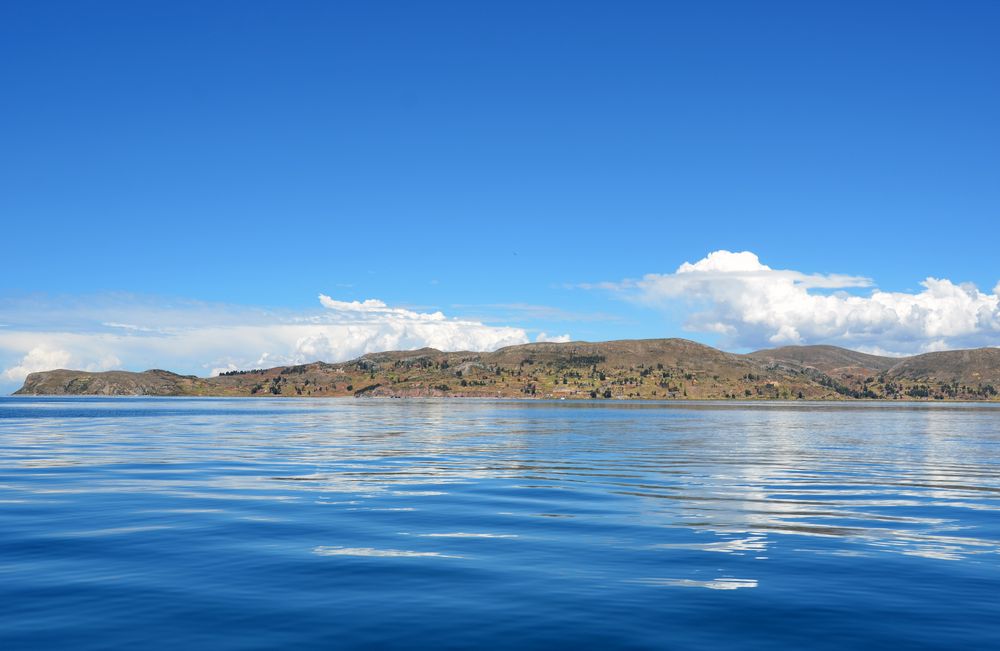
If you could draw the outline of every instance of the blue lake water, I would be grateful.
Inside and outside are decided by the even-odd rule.
[[[579,649],[1000,649],[1000,405],[916,404],[680,404],[487,401],[0,398],[0,649],[277,649],[426,648]]]

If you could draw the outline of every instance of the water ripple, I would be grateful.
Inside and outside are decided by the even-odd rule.
[[[987,405],[626,404],[516,401],[67,399],[0,399],[0,634],[1,648],[445,648],[885,648],[1000,648],[1000,425],[1000,407]]]

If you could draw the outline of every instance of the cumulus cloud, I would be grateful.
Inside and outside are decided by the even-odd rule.
[[[41,345],[33,348],[24,355],[18,364],[7,369],[3,373],[3,377],[12,381],[20,381],[30,373],[42,370],[64,368],[72,358],[71,354],[65,350],[55,349]]]
[[[526,332],[521,328],[491,326],[477,321],[447,318],[442,312],[425,313],[401,308],[393,308],[380,301],[372,300],[349,302],[337,301],[321,293],[319,300],[328,311],[319,329],[306,333],[296,341],[294,355],[299,359],[343,359],[367,352],[418,348],[426,346],[443,350],[492,350],[504,346],[528,342]]]
[[[66,350],[43,344],[31,348],[20,360],[17,364],[4,370],[0,377],[10,382],[21,382],[30,373],[38,371],[68,368],[76,362],[78,368],[88,371],[101,371],[110,369],[120,365],[121,361],[115,355],[108,353],[98,355],[89,359],[81,358]]]
[[[750,251],[734,252],[719,250],[694,263],[685,262],[672,274],[649,274],[641,279],[601,285],[645,305],[689,309],[685,325],[690,331],[717,333],[725,346],[751,348],[795,344],[831,343],[855,348],[901,354],[965,347],[1000,345],[1000,282],[991,293],[984,293],[971,284],[929,277],[920,283],[923,289],[913,293],[869,289],[873,283],[866,277],[835,274],[810,274],[797,271],[772,269]]]
[[[535,339],[536,342],[565,343],[571,341],[571,337],[569,334],[555,335],[550,336],[545,332],[539,332]]]
[[[318,298],[323,309],[302,313],[269,312],[257,309],[193,304],[156,306],[148,302],[129,307],[127,300],[113,301],[104,306],[88,304],[78,309],[32,306],[37,313],[17,326],[0,330],[0,361],[8,363],[0,368],[0,380],[19,384],[29,372],[65,367],[96,371],[122,367],[138,370],[163,366],[179,372],[202,374],[257,367],[324,361],[342,361],[375,351],[429,347],[445,350],[489,350],[530,341],[524,328],[489,325],[479,321],[448,317],[440,312],[425,312],[390,306],[379,300],[343,302],[322,294]],[[5,322],[25,316],[25,307],[8,305],[3,305]],[[72,329],[51,327],[51,324],[72,323]],[[30,327],[29,321],[46,325]]]

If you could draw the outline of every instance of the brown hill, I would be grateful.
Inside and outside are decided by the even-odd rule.
[[[981,348],[977,349],[933,352],[899,360],[888,370],[887,375],[893,378],[935,383],[958,383],[970,385],[984,383],[1000,387],[1000,348]]]
[[[995,399],[1000,381],[1000,348],[934,353],[908,358],[881,357],[830,346],[783,347],[739,356],[682,338],[599,342],[537,343],[506,347],[494,352],[444,352],[433,349],[371,353],[351,361],[333,364],[322,362],[252,371],[238,371],[211,378],[178,375],[164,371],[92,373],[62,370],[30,374],[18,394],[282,396],[388,396],[533,397],[588,399],[627,398],[660,399]]]
[[[758,351],[747,355],[755,359],[802,367],[811,367],[825,373],[838,373],[845,369],[863,369],[876,372],[887,370],[899,362],[899,358],[872,355],[829,345],[814,345],[810,346],[790,346]]]
[[[181,395],[191,393],[192,389],[206,381],[192,376],[183,376],[162,370],[150,370],[138,373],[123,371],[113,371],[93,373],[60,369],[56,370],[29,374],[22,388],[15,394],[29,394],[36,395],[55,394],[78,395],[151,395],[158,396]]]

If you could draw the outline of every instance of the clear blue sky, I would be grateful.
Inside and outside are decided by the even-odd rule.
[[[973,282],[988,293],[1000,277],[1000,2],[920,2],[86,2],[5,2],[0,10],[0,162],[3,269],[0,290],[4,297],[88,295],[119,292],[291,309],[313,308],[318,291],[342,300],[370,299],[480,318],[496,304],[525,303],[619,318],[543,323],[582,338],[679,335],[682,318],[574,285],[669,273],[716,250],[752,251],[773,268],[870,276],[881,289],[915,291],[926,276]]]

